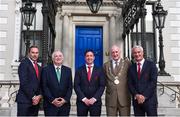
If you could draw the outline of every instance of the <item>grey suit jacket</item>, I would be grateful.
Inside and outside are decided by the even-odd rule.
[[[128,89],[127,80],[128,80],[127,75],[128,69],[130,65],[130,60],[129,62],[128,58],[121,59],[118,70],[119,71],[117,75],[114,74],[112,64],[112,60],[108,61],[109,62],[104,63],[104,71],[106,75],[106,87],[105,100],[105,104],[106,106],[117,107],[118,102],[121,106],[130,106],[130,94]],[[117,76],[119,81],[119,84],[114,84],[115,76]]]

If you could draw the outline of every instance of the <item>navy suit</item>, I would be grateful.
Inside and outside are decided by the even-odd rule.
[[[144,116],[145,114],[145,113],[149,116],[157,116],[157,90],[156,92],[157,84],[157,69],[156,65],[152,61],[146,60],[145,60],[144,64],[143,64],[141,72],[140,79],[138,79],[137,71],[137,67],[136,63],[133,63],[130,67],[128,73],[128,83],[129,89],[132,95],[132,99],[134,108],[134,112],[135,116]],[[135,95],[137,94],[143,94],[141,95],[145,96],[145,102],[142,104],[138,104],[137,100],[135,99]]]
[[[54,65],[52,64],[51,64],[44,68],[43,67],[42,74],[42,87],[44,102],[44,106],[45,116],[57,116],[59,115],[68,116],[70,111],[70,100],[72,93],[72,73],[70,68],[63,65],[61,67],[61,78],[59,83],[58,81]],[[66,102],[63,106],[59,107],[57,107],[51,103],[56,98],[60,98],[58,97],[64,98]]]
[[[19,116],[37,116],[38,114],[39,109],[39,105],[34,106],[33,104],[32,106],[32,100],[33,96],[41,94],[40,83],[39,79],[37,78],[36,73],[34,67],[32,63],[29,59],[30,58],[26,58],[22,60],[18,68],[19,79],[20,81],[20,85],[16,99],[18,107],[17,114]],[[41,73],[41,69],[39,65],[38,67],[39,71],[39,76]],[[39,77],[40,79],[40,76]]]
[[[87,116],[89,110],[90,114],[91,115],[100,116],[101,112],[101,106],[102,104],[101,97],[104,91],[105,87],[105,79],[104,74],[102,68],[98,68],[97,66],[94,66],[93,69],[90,82],[89,80],[88,82],[86,66],[84,65],[77,70],[75,74],[74,84],[74,88],[77,95],[77,115],[80,116]],[[82,100],[85,97],[89,99],[93,97],[97,100],[94,104],[90,106],[86,106]]]

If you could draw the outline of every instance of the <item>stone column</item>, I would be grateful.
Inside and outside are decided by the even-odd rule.
[[[69,54],[70,50],[70,46],[68,45],[70,45],[69,32],[69,18],[67,13],[64,13],[63,21],[63,25],[62,34],[63,32],[62,42],[63,46],[62,44],[62,51],[64,55],[64,64],[69,65],[69,59],[72,55]]]
[[[12,75],[13,79],[11,80],[18,80],[18,72],[17,74],[19,64],[18,59],[19,61],[19,56],[20,50],[19,52],[20,48],[20,43],[21,27],[21,17],[20,8],[22,4],[21,0],[16,0],[15,15],[15,28],[14,39],[13,43],[14,41],[13,58],[11,64]]]
[[[15,34],[14,43],[14,47],[13,51],[14,49],[13,55],[14,53],[12,62],[13,63],[19,60],[19,55],[20,41],[21,27],[21,14],[20,10],[21,4],[22,4],[20,0],[16,0],[15,15]]]
[[[55,24],[56,22],[55,27],[56,31],[55,46],[55,50],[62,50],[62,44],[63,46],[62,41],[62,31],[63,27],[62,29],[63,23],[63,17],[62,13],[61,8],[58,8],[58,11],[56,16],[56,20]]]
[[[110,39],[109,43],[109,47],[111,47],[114,43],[115,45],[116,35],[116,30],[115,32],[116,28],[115,19],[115,15],[114,14],[110,14],[109,17],[110,17],[109,24],[109,41]]]

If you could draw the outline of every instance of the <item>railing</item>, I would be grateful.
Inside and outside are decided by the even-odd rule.
[[[172,91],[172,94],[170,94],[170,101],[173,102],[174,102],[177,98],[180,103],[180,84],[176,83],[178,84],[175,84],[171,85],[172,86],[176,87],[177,89],[178,91],[179,89],[179,92],[172,88],[171,89],[170,85],[165,85],[167,84],[162,83],[158,81],[157,82],[159,85],[158,90],[160,93],[159,94],[160,96],[164,94],[165,92],[165,88],[166,88]]]
[[[17,93],[19,85],[19,81],[17,80],[1,80],[0,83],[1,94],[4,93],[6,94],[2,96],[2,94],[0,97],[0,101],[6,101],[3,103],[7,103],[10,108],[11,104],[12,101],[12,105],[15,101],[15,97]],[[6,95],[7,92],[7,97]]]
[[[7,98],[5,101],[7,101],[4,103],[8,103],[10,107],[15,101],[15,97],[17,93],[19,85],[19,81],[17,80],[2,80],[4,81],[0,81],[0,86],[1,92],[3,88],[7,90],[8,97]],[[158,85],[158,89],[157,89],[160,96],[161,96],[166,93],[167,93],[165,89],[169,89],[172,93],[170,95],[170,101],[173,102],[177,100],[180,104],[180,83],[170,84],[166,84],[158,81],[157,83]],[[4,100],[3,99],[2,95],[1,97],[0,95],[0,101]],[[175,88],[172,88],[173,87]]]

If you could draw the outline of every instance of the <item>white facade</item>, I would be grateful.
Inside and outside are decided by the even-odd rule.
[[[59,49],[63,51],[65,58],[64,64],[68,65],[72,68],[74,68],[75,60],[75,56],[68,57],[75,54],[75,26],[79,25],[94,26],[103,26],[103,48],[104,52],[103,57],[103,62],[107,61],[108,57],[105,54],[105,52],[108,52],[111,45],[116,43],[117,44],[123,46],[121,40],[122,24],[119,19],[121,19],[121,9],[117,10],[114,6],[106,7],[101,7],[97,15],[92,15],[88,7],[84,6],[80,7],[64,6],[63,8],[58,10],[56,17],[56,32],[55,49]],[[17,74],[17,67],[19,63],[18,61],[19,57],[20,41],[21,19],[21,14],[19,10],[21,6],[21,0],[1,0],[0,3],[0,80],[11,80],[18,79]],[[165,10],[168,10],[168,13],[163,31],[164,54],[166,65],[165,71],[175,77],[175,80],[180,81],[180,0],[163,0],[162,4]],[[157,55],[159,55],[158,38],[157,39]]]

